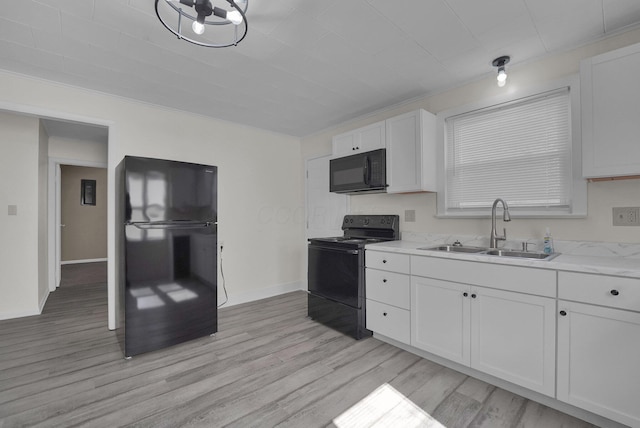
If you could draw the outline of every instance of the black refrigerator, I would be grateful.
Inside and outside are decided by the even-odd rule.
[[[216,333],[217,329],[217,167],[205,165],[147,158],[126,156],[119,167],[122,196],[120,203],[122,223],[121,248],[123,252],[120,269],[121,343],[126,358]]]

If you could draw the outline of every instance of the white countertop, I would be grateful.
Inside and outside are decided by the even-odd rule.
[[[423,256],[447,258],[461,260],[532,267],[546,269],[618,276],[636,278],[640,279],[640,259],[627,257],[605,256],[593,256],[562,254],[550,260],[540,260],[492,256],[481,254],[441,252],[418,249],[437,246],[438,244],[400,240],[367,245],[365,250],[382,251]]]

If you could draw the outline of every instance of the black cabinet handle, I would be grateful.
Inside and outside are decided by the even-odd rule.
[[[471,297],[475,299],[477,297],[475,293],[470,295],[472,296]]]
[[[384,316],[386,317],[387,316],[387,312],[384,312],[383,315]]]
[[[614,289],[610,291],[611,295],[616,296],[620,295],[619,294],[619,291]]]
[[[558,313],[562,316],[566,316],[567,314],[567,312],[563,310],[562,310]]]
[[[465,291],[463,294],[464,297],[467,297],[468,295],[467,291],[466,293]]]
[[[387,260],[383,260],[382,262],[386,264],[387,262]]]
[[[387,281],[386,277],[384,280],[383,278],[383,283],[386,283]]]

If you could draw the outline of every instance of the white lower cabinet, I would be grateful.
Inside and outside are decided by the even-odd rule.
[[[558,275],[558,334],[557,399],[632,427],[640,427],[640,279],[560,271]]]
[[[470,299],[464,295],[469,296],[470,286],[453,282],[412,276],[411,281],[411,345],[423,350],[464,365],[470,365]]]
[[[553,397],[555,393],[555,358],[556,346],[555,316],[556,300],[551,298],[478,287],[471,287],[471,367],[497,377],[540,393]]]
[[[409,255],[370,251],[366,251],[366,327],[374,332],[388,337],[402,343],[410,344],[410,292]]]
[[[367,299],[366,324],[367,328],[375,332],[406,344],[410,344],[410,320],[409,311],[390,305]]]
[[[555,388],[555,299],[481,287],[429,278],[412,276],[411,289],[411,345],[431,353],[549,396],[554,396]]]
[[[501,379],[631,427],[640,427],[640,279],[633,278],[503,265],[382,252],[367,251],[367,328],[415,348]]]
[[[559,301],[558,336],[558,382],[557,399],[603,416],[632,427],[640,427],[640,313],[567,301]]]

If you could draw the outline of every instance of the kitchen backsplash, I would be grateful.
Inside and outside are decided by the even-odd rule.
[[[640,244],[585,241],[570,241],[554,240],[554,252],[570,255],[583,256],[620,257],[640,259]],[[452,244],[457,241],[466,246],[472,246],[489,247],[489,236],[455,235],[423,233],[407,231],[401,233],[401,239],[409,241],[425,243],[425,245],[431,245],[435,246],[445,244]],[[498,246],[501,248],[521,250],[523,241],[529,243],[529,250],[541,252],[543,248],[543,244],[541,239],[531,239],[522,237],[499,242]]]

